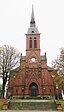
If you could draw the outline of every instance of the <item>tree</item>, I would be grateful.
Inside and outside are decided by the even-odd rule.
[[[57,70],[58,75],[62,77],[62,83],[63,95],[64,93],[64,48],[62,48],[60,49],[60,53],[57,57],[57,59],[55,59],[52,63],[54,69]]]
[[[55,70],[56,69],[58,72],[58,74],[63,76],[64,78],[64,48],[61,48],[60,55],[57,56],[57,60],[56,58],[52,63],[52,64]]]
[[[16,67],[17,65],[18,67],[19,61],[19,53],[17,49],[11,46],[6,45],[2,45],[4,46],[0,47],[0,66],[2,70],[3,84],[2,91],[3,89],[3,99],[4,97],[5,86],[8,78],[9,78],[10,72],[10,71]]]

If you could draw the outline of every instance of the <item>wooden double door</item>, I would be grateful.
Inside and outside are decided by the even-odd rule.
[[[37,96],[38,94],[38,86],[34,83],[33,82],[30,86],[30,96]]]

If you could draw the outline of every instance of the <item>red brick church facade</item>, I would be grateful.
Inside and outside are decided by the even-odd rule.
[[[52,70],[51,68],[47,66],[47,61],[46,52],[44,55],[40,55],[40,34],[37,27],[36,26],[34,15],[34,11],[32,6],[32,12],[31,16],[30,27],[28,29],[26,36],[26,56],[22,56],[22,53],[21,55],[20,62],[20,66],[21,67],[17,68],[11,72],[9,81],[8,86],[8,92],[9,92],[14,96],[29,97],[37,96],[38,97],[42,97],[46,96],[51,97],[55,96],[54,83],[52,76]]]

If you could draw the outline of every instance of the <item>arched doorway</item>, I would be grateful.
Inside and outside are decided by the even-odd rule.
[[[38,87],[36,83],[31,83],[29,88],[30,90],[30,96],[37,96],[38,94]]]

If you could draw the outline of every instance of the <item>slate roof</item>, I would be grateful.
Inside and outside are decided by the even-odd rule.
[[[11,70],[11,72],[18,72],[19,71],[19,67],[15,67],[17,68]]]
[[[41,55],[43,56],[40,56],[41,61],[45,61],[46,59],[45,55]]]
[[[45,55],[41,55],[43,56],[40,56],[41,61],[45,61],[46,59]],[[24,60],[26,60],[26,56],[22,56],[22,60],[26,61]]]
[[[48,70],[51,70],[49,71],[53,70],[53,68],[48,66]]]
[[[22,60],[26,60],[26,56],[22,56]]]
[[[32,6],[32,11],[30,24],[30,28],[28,28],[27,34],[39,34],[38,28],[36,27],[34,14],[33,4]]]
[[[27,34],[39,34],[39,32],[37,28],[35,27],[31,27],[29,28],[28,29]]]

